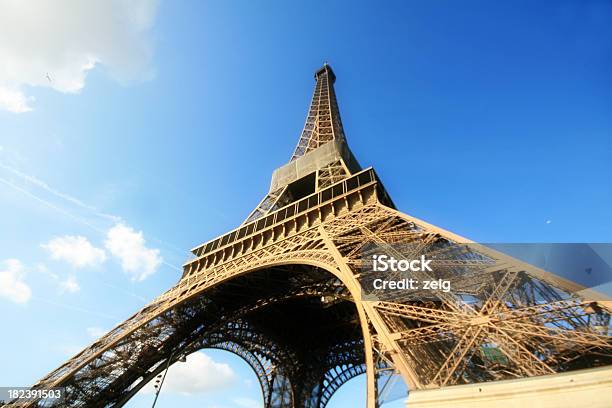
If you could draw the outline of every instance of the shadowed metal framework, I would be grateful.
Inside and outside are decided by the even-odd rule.
[[[611,364],[610,306],[576,284],[397,211],[373,168],[361,169],[347,146],[334,91],[335,74],[327,63],[315,73],[316,85],[304,129],[289,163],[274,172],[269,193],[239,227],[192,250],[195,258],[186,263],[179,283],[35,384],[32,388],[66,387],[66,400],[59,404],[48,401],[8,404],[12,406],[120,407],[170,363],[203,348],[218,348],[237,354],[252,367],[260,381],[265,407],[324,407],[338,388],[348,380],[363,373],[367,375],[367,407],[379,407],[386,377],[401,377],[411,390],[550,374]],[[362,296],[364,254],[373,243],[393,255],[397,250],[395,244],[406,244],[410,256],[426,255],[434,259],[435,272],[420,278],[453,278],[453,291],[422,299],[403,291],[391,298],[366,298]]]

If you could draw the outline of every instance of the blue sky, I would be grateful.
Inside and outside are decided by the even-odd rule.
[[[257,2],[117,1],[84,3],[60,0],[50,8],[40,1],[0,2],[0,284],[0,310],[5,330],[0,351],[0,385],[29,385],[176,282],[189,249],[238,225],[268,190],[271,172],[289,159],[303,125],[314,82],[312,73],[326,60],[334,67],[341,114],[350,146],[363,166],[374,166],[401,211],[481,242],[611,242],[612,229],[612,25],[612,4],[603,1],[421,2]],[[227,373],[224,391],[201,390],[189,399],[171,391],[161,397],[159,406],[173,406],[239,407],[258,406],[259,396],[255,378],[246,365],[226,352],[208,352],[194,365]],[[362,402],[363,378],[353,380],[332,400],[332,407],[354,407]],[[133,407],[149,406],[152,396],[144,394],[131,403]]]

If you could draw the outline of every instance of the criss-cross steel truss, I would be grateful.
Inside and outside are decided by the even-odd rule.
[[[373,168],[361,169],[346,144],[334,91],[335,75],[327,64],[316,73],[316,86],[305,127],[290,162],[274,172],[270,192],[239,227],[192,250],[195,258],[185,264],[182,277],[176,285],[35,384],[32,388],[66,387],[66,399],[58,404],[48,401],[13,403],[8,406],[120,407],[170,363],[205,347],[232,351],[247,362],[259,378],[266,407],[324,407],[341,384],[364,372],[367,376],[367,407],[379,407],[382,377],[401,376],[410,389],[438,388],[451,385],[544,375],[611,364],[610,303],[593,299],[581,286],[397,211]],[[364,285],[377,277],[388,277],[389,273],[373,272],[365,260],[374,247],[392,255],[417,257],[424,254],[433,259],[434,272],[416,274],[417,278],[451,279],[454,290],[446,292],[397,291],[393,293],[364,293]]]

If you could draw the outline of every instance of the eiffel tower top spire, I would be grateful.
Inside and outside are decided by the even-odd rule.
[[[361,167],[350,150],[345,138],[333,85],[336,77],[330,65],[326,62],[315,74],[316,84],[305,125],[296,148],[289,162],[278,168],[273,173],[269,193],[250,214],[244,222],[247,223],[326,187],[360,171]]]
[[[330,65],[326,61],[321,69],[316,71],[315,76],[316,84],[304,128],[291,159],[292,161],[328,142],[335,140],[344,141],[345,138],[335,93],[333,85],[335,81],[336,77]]]

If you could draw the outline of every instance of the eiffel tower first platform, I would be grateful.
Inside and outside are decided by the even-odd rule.
[[[208,348],[228,350],[248,362],[259,379],[265,407],[325,407],[334,392],[354,376],[366,375],[367,408],[379,407],[392,377],[398,379],[412,392],[441,392],[475,384],[480,389],[499,382],[562,378],[565,374],[610,368],[612,353],[610,330],[610,303],[574,283],[398,211],[373,168],[362,169],[347,145],[334,90],[335,76],[327,63],[315,73],[316,85],[303,131],[289,162],[273,173],[269,192],[239,227],[192,249],[193,259],[184,264],[183,275],[176,285],[35,384],[32,389],[65,388],[64,401],[14,401],[7,406],[121,407],[145,385],[173,363],[194,352]],[[376,279],[389,279],[391,272],[374,272],[371,260],[375,250],[400,259],[425,257],[432,260],[433,271],[414,272],[417,279],[450,280],[453,286],[451,291],[372,291],[366,287]],[[408,152],[397,152],[398,161]]]

